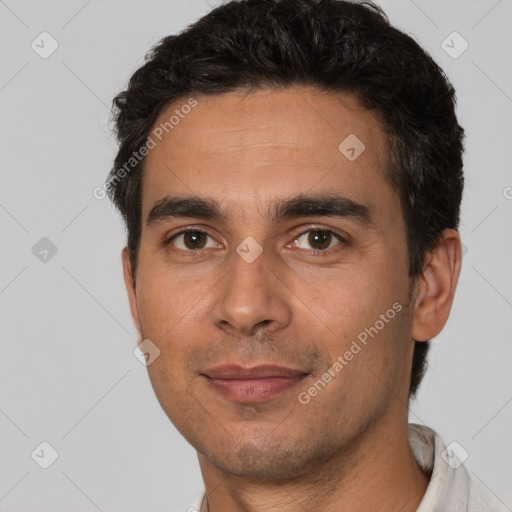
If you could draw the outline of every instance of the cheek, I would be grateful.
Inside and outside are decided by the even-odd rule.
[[[153,264],[140,265],[140,287],[137,291],[137,300],[141,321],[143,337],[151,340],[160,349],[160,356],[147,368],[158,397],[178,391],[188,385],[186,381],[190,377],[187,371],[186,365],[193,352],[201,345],[208,342],[207,321],[214,285],[217,280],[208,279],[196,272],[185,272],[170,268],[165,264]],[[182,392],[174,394],[181,397]]]
[[[352,390],[361,393],[365,387],[370,393],[373,388],[385,385],[395,387],[406,365],[406,353],[410,320],[406,300],[406,289],[397,280],[399,274],[392,266],[383,264],[379,267],[375,265],[363,268],[355,265],[325,279],[311,279],[295,289],[297,297],[308,297],[302,301],[306,307],[301,307],[296,317],[300,329],[314,335],[316,343],[329,354],[331,364],[341,360],[342,369],[334,373],[345,376],[336,380],[333,390],[339,386],[339,391],[348,392]]]
[[[336,335],[330,334],[328,348],[331,366],[324,369],[324,373],[315,375],[304,391],[309,395],[312,416],[322,416],[327,409],[333,412],[330,421],[335,423],[342,422],[341,430],[357,429],[360,424],[385,407],[392,400],[403,395],[407,386],[406,377],[408,364],[407,324],[409,320],[407,310],[400,301],[388,302],[380,300],[368,304],[363,308],[360,303],[350,305],[336,316],[332,315],[331,329]],[[319,380],[327,383],[325,387]]]
[[[175,281],[170,273],[161,272],[157,273],[153,270],[144,275],[144,284],[138,294],[139,308],[142,320],[142,334],[156,345],[160,351],[159,355],[147,368],[149,377],[156,396],[164,411],[181,433],[193,419],[193,415],[198,413],[194,408],[193,389],[187,369],[187,364],[196,345],[202,339],[199,326],[204,325],[204,321],[198,321],[197,317],[201,309],[201,298],[205,295],[198,289],[203,287],[199,284],[191,284],[186,287]]]
[[[160,340],[174,339],[177,333],[193,322],[193,318],[197,316],[204,307],[213,283],[190,272],[186,273],[169,268],[165,265],[152,264],[141,270],[140,281],[141,285],[137,293],[137,298],[144,334],[147,338],[153,337]]]
[[[299,312],[296,316],[296,321],[301,324],[303,315],[315,318],[319,328],[323,326],[327,334],[338,339],[339,345],[343,347],[343,340],[351,339],[378,319],[380,313],[384,313],[399,298],[399,294],[394,293],[396,286],[391,281],[393,276],[383,268],[379,269],[374,265],[363,266],[355,262],[341,266],[337,269],[314,269],[300,273],[301,278],[289,283],[297,299],[296,304],[299,308]]]

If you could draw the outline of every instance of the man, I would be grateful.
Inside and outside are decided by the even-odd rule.
[[[461,265],[460,237],[457,231],[462,190],[463,129],[456,123],[454,90],[439,66],[409,37],[391,26],[379,7],[335,0],[241,0],[218,7],[179,35],[163,38],[115,101],[119,152],[107,183],[109,195],[126,220],[129,242],[121,253],[131,312],[148,359],[148,373],[160,404],[178,430],[197,450],[205,488],[189,511],[410,511],[503,510],[470,477],[431,428],[408,424],[408,405],[423,376],[429,340],[442,330],[451,309]]]

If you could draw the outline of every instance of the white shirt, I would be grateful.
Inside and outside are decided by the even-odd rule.
[[[464,454],[459,447],[459,454],[450,444],[448,450],[440,437],[429,427],[410,423],[408,427],[409,441],[413,454],[419,466],[426,472],[432,471],[430,481],[423,498],[416,512],[510,512],[512,508],[507,506],[481,483],[470,476],[463,463]],[[199,512],[204,495],[204,491],[196,498],[186,512]]]

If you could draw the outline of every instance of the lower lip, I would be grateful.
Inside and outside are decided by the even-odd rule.
[[[292,377],[270,377],[255,379],[217,379],[206,377],[215,390],[223,395],[235,401],[249,403],[254,403],[263,402],[280,393],[294,386],[303,379],[306,375],[299,375]]]

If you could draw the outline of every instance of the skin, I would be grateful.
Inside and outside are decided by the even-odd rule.
[[[171,421],[197,451],[211,512],[228,511],[415,511],[430,480],[415,463],[407,439],[408,390],[414,340],[428,340],[440,332],[448,318],[460,269],[460,240],[457,231],[445,229],[436,247],[426,256],[423,274],[410,282],[405,227],[398,195],[386,180],[387,143],[376,116],[349,94],[333,94],[299,86],[283,89],[196,97],[198,104],[147,156],[143,179],[142,212],[143,222],[138,266],[135,283],[126,248],[122,251],[124,274],[132,316],[142,339],[150,339],[162,352],[147,369],[158,400]],[[208,367],[232,362],[246,367],[270,363],[302,370],[308,374],[299,384],[261,403],[238,403],[216,392],[201,374]],[[342,195],[368,207],[372,222],[363,224],[350,217],[305,216],[271,223],[266,215],[272,203],[301,194],[325,192]],[[211,197],[219,201],[228,214],[225,221],[173,217],[147,227],[146,219],[154,204],[167,195]],[[396,303],[403,307],[307,405],[299,402],[298,394],[309,389],[366,328],[371,326]],[[355,161],[349,161],[337,147],[351,133],[365,143],[365,149]],[[250,235],[261,245],[262,253],[250,264],[237,254],[236,247]],[[163,247],[162,242],[189,226],[204,232],[200,251],[182,234]],[[345,237],[346,243],[328,235],[325,246],[310,235],[313,230],[331,230]],[[188,98],[169,104],[154,125],[165,122]]]

